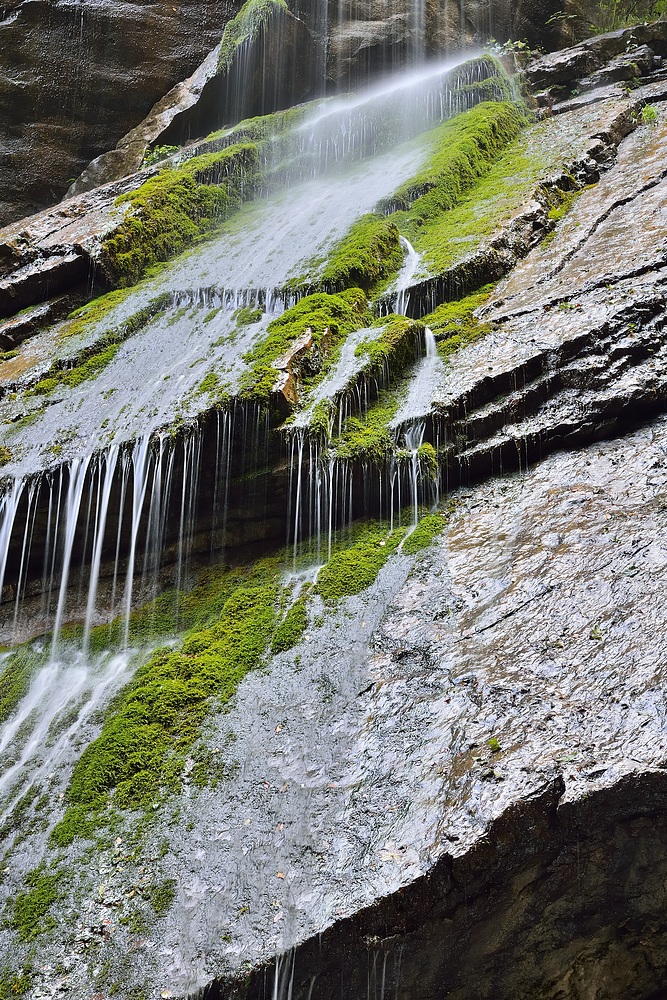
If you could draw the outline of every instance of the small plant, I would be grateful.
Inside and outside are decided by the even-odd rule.
[[[645,125],[654,125],[658,119],[658,113],[656,108],[651,105],[645,105],[642,110],[641,115],[641,122]]]
[[[146,152],[142,162],[142,168],[148,167],[160,162],[178,151],[180,147],[175,145],[158,145],[153,149]]]

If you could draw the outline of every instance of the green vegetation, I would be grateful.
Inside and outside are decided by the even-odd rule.
[[[667,13],[667,0],[599,0],[599,2],[591,7],[586,8],[587,14],[594,14],[588,25],[580,14],[578,20],[595,33],[601,33],[635,25],[640,22],[654,20]]]
[[[387,212],[400,211],[410,212],[409,216],[397,219],[398,227],[406,236],[405,227],[414,235],[416,231],[450,208],[486,174],[503,150],[516,138],[526,122],[526,113],[511,102],[484,102],[469,111],[445,122],[430,134],[433,151],[429,162],[418,175],[400,187],[384,205]]]
[[[130,210],[117,228],[104,242],[103,264],[113,281],[124,286],[135,284],[150,266],[169,259],[197,241],[223,220],[254,191],[258,165],[258,149],[254,143],[239,143],[216,153],[210,153],[190,159],[177,168],[166,167],[136,190],[119,196],[116,205],[129,204]]]
[[[198,392],[202,394],[207,393],[209,394],[218,392],[221,385],[219,377],[215,372],[211,370],[206,375],[198,387]]]
[[[279,593],[279,569],[275,560],[265,560],[244,571],[227,571],[218,581],[220,611],[207,622],[187,632],[180,649],[159,649],[137,671],[132,681],[120,694],[97,739],[87,747],[74,769],[67,795],[68,811],[52,833],[53,842],[63,847],[78,835],[90,835],[95,823],[95,814],[106,808],[113,793],[113,803],[120,808],[147,806],[159,798],[161,789],[178,787],[188,750],[198,736],[200,726],[213,700],[221,707],[231,698],[243,676],[258,663],[270,642],[277,622],[276,604]]]
[[[554,189],[553,196],[557,202],[548,210],[548,218],[554,224],[554,228],[546,235],[542,242],[543,247],[548,246],[555,238],[558,232],[557,225],[570,211],[578,198],[586,188],[582,188],[577,190],[565,191]]]
[[[273,637],[271,647],[272,652],[276,653],[289,650],[295,646],[301,638],[308,625],[307,602],[307,595],[299,598],[292,604],[283,620],[276,630]]]
[[[0,446],[0,467],[6,465],[11,461],[13,457],[13,453],[8,447],[4,446]]]
[[[355,542],[348,548],[334,554],[320,572],[315,587],[315,593],[321,596],[325,602],[331,602],[360,593],[372,584],[391,553],[397,549],[406,532],[406,528],[400,528],[388,533],[382,525],[371,525],[365,527]]]
[[[365,341],[356,348],[355,354],[358,358],[365,356],[366,360],[361,371],[365,375],[373,377],[390,376],[403,371],[415,361],[418,344],[423,342],[424,324],[406,318],[392,315],[383,320],[385,326],[380,336],[374,340]]]
[[[233,61],[237,50],[243,43],[255,40],[263,28],[265,28],[273,15],[277,13],[287,13],[289,9],[285,0],[247,0],[238,13],[227,23],[222,36],[218,65],[219,69],[229,68]]]
[[[324,346],[322,341],[326,330],[329,334],[328,350],[354,330],[369,324],[371,320],[365,295],[361,289],[349,289],[339,294],[318,293],[306,297],[269,324],[266,337],[243,357],[250,367],[241,378],[241,395],[246,398],[253,398],[267,403],[277,379],[277,372],[273,365],[307,329],[311,329],[316,347]]]
[[[404,541],[402,547],[402,551],[408,555],[413,555],[430,546],[435,538],[445,529],[447,522],[446,515],[442,513],[430,514],[423,516],[417,525]]]
[[[351,287],[360,287],[368,294],[380,282],[399,271],[403,261],[403,254],[396,225],[379,215],[369,214],[359,219],[329,255],[326,265],[320,275],[318,282],[329,291],[338,291]]]
[[[39,934],[55,926],[56,921],[47,913],[58,898],[58,885],[63,873],[59,871],[49,872],[40,867],[27,874],[25,878],[26,891],[18,893],[13,902],[11,915],[6,924],[16,931],[22,941],[31,941]]]
[[[130,293],[130,289],[124,288],[111,291],[74,310],[68,317],[61,335],[65,337],[76,336],[83,333],[93,325],[103,319],[109,311],[124,301]]]
[[[31,395],[47,395],[62,386],[73,388],[85,381],[98,375],[102,370],[115,356],[121,344],[163,312],[170,301],[169,293],[163,293],[123,322],[118,328],[109,330],[92,344],[73,357],[55,363],[47,372],[26,394]],[[105,310],[100,308],[97,313],[103,317]]]
[[[521,112],[514,108],[514,125],[511,117],[505,121],[507,139],[516,127],[516,141],[496,144],[494,157],[482,156],[482,168],[476,181],[469,187],[463,186],[447,211],[439,210],[441,195],[437,190],[430,190],[409,209],[391,216],[400,230],[423,256],[426,265],[432,273],[441,273],[461,260],[520,210],[526,200],[539,186],[550,171],[562,169],[563,162],[572,157],[572,141],[559,122],[545,121],[525,130],[519,135]],[[480,105],[468,115],[474,115],[492,107],[504,108],[506,105]],[[407,191],[419,189],[415,181],[406,186]],[[553,187],[544,193],[550,198],[556,198]],[[454,124],[469,117],[464,115],[444,125]],[[449,196],[446,188],[443,205],[447,205]]]
[[[646,105],[642,108],[641,117],[642,123],[645,125],[652,125],[656,123],[659,117],[657,109],[652,105]]]
[[[159,145],[147,151],[144,156],[142,162],[142,168],[150,167],[179,151],[180,147],[175,145]]]
[[[328,602],[360,592],[373,582],[380,568],[405,537],[407,528],[388,532],[385,524],[359,524],[334,544],[331,559],[321,570],[315,587],[305,589],[282,616],[285,593],[281,578],[285,552],[244,567],[210,568],[191,591],[164,593],[152,604],[133,612],[130,622],[130,642],[137,647],[183,630],[182,644],[153,650],[138,668],[132,679],[112,702],[98,738],[87,747],[74,768],[66,796],[66,813],[50,834],[54,844],[62,848],[78,837],[93,838],[118,809],[151,807],[180,786],[186,759],[191,758],[204,718],[213,709],[227,705],[245,674],[259,665],[266,653],[290,650],[299,641],[308,625],[308,602],[315,593]],[[38,872],[32,876],[30,900],[21,899],[15,922],[29,925],[28,915],[55,898],[57,876]],[[123,622],[92,629],[90,647],[93,654],[123,642]],[[434,515],[415,531],[409,552],[417,552],[441,527],[442,517]],[[80,641],[81,627],[62,630],[62,642]],[[314,553],[309,542],[298,555],[300,564],[309,565]],[[170,890],[163,885],[156,906],[167,906]],[[216,761],[224,769],[225,761]]]
[[[173,879],[167,879],[154,888],[151,893],[150,900],[153,908],[158,917],[164,916],[170,909],[176,897],[176,881]]]
[[[0,676],[0,724],[4,724],[11,715],[20,701],[26,693],[29,687],[31,679],[37,669],[46,662],[46,656],[44,652],[38,652],[30,643],[12,651],[6,661]]]
[[[238,309],[233,313],[232,318],[236,323],[238,327],[240,327],[253,324],[261,320],[263,313],[261,309],[262,308],[246,306]]]
[[[32,980],[32,975],[30,970],[26,968],[15,971],[4,968],[0,973],[0,1000],[15,1000],[26,995],[31,986]]]
[[[488,301],[496,285],[491,284],[484,287],[477,292],[459,300],[442,304],[432,313],[424,318],[423,323],[430,328],[436,337],[439,355],[446,359],[462,348],[487,335],[493,329],[491,324],[480,320],[473,314]]]
[[[310,114],[322,104],[321,99],[284,110],[244,120],[231,128],[224,128],[209,134],[206,138],[205,142],[214,142],[223,140],[227,142],[255,142],[260,143],[266,139],[279,137],[296,127]]]
[[[374,405],[370,407],[363,417],[348,417],[343,428],[342,434],[334,440],[333,444],[338,457],[344,460],[351,461],[367,460],[379,465],[383,464],[394,449],[394,442],[388,430],[388,424],[397,411],[398,403],[395,393],[383,389]]]

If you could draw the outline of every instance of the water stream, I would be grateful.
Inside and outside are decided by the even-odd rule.
[[[293,548],[295,569],[299,544],[311,537],[316,566],[330,558],[336,533],[367,512],[392,524],[416,523],[421,506],[438,499],[438,475],[423,462],[425,423],[420,417],[433,394],[441,366],[431,332],[419,333],[412,379],[393,426],[393,453],[376,466],[339,457],[310,425],[318,404],[329,401],[330,434],[340,433],[350,417],[362,418],[392,379],[389,365],[368,377],[362,371],[366,358],[360,347],[382,336],[382,325],[352,332],[290,426],[278,433],[273,408],[239,398],[250,351],[266,337],[269,324],[316,284],[330,250],[352,225],[418,172],[430,154],[429,130],[476,101],[473,85],[493,73],[489,62],[449,63],[409,71],[354,97],[327,102],[263,152],[263,188],[210,239],[131,292],[99,323],[68,341],[58,326],[34,337],[27,350],[28,365],[0,400],[10,458],[3,469],[0,500],[0,610],[3,641],[17,643],[36,635],[47,636],[9,656],[34,656],[37,664],[22,696],[0,725],[0,828],[9,823],[28,793],[62,794],[73,757],[98,732],[103,711],[137,666],[130,625],[133,608],[172,586],[178,593],[191,586],[194,562],[222,561],[232,545],[243,549],[245,539]],[[133,321],[142,309],[146,317],[93,377],[43,393],[32,391],[56,359],[65,369],[107,333]],[[411,244],[403,238],[404,264],[392,290],[395,313],[407,314],[411,286],[422,265]],[[274,999],[291,999],[294,963],[289,955],[276,961]],[[99,653],[94,627],[119,619],[119,647]],[[415,1],[413,18],[423,20],[425,4]],[[415,30],[415,61],[424,55]]]

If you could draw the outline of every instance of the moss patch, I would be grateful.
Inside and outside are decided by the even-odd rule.
[[[167,879],[155,887],[151,892],[150,901],[155,912],[158,917],[165,916],[175,901],[176,895],[176,881],[173,879]]]
[[[49,915],[49,911],[58,898],[58,884],[62,876],[62,872],[49,872],[40,867],[27,874],[25,878],[26,890],[17,894],[13,902],[11,914],[6,924],[16,931],[21,941],[31,941],[41,933],[56,926],[56,920]]]
[[[461,260],[518,213],[548,174],[561,169],[573,157],[572,140],[561,123],[548,120],[524,130],[517,138],[498,150],[498,155],[488,160],[475,183],[460,190],[458,197],[445,212],[438,208],[440,196],[435,190],[426,194],[412,205],[410,209],[392,216],[400,230],[423,256],[426,267],[433,273],[441,273]],[[468,114],[472,115],[489,106],[481,105]],[[552,196],[553,188],[549,188],[548,195]]]
[[[491,284],[484,287],[478,292],[457,301],[445,303],[437,308],[434,312],[424,318],[423,323],[431,329],[436,338],[439,354],[445,360],[462,348],[487,335],[493,329],[492,325],[477,318],[474,313],[488,302],[495,286]]]
[[[179,784],[187,752],[199,733],[199,728],[213,701],[222,706],[232,697],[242,677],[259,662],[271,639],[277,620],[276,603],[279,592],[279,570],[273,561],[257,564],[228,594],[219,612],[206,625],[188,631],[179,650],[163,649],[155,652],[121,693],[98,738],[88,746],[74,768],[67,795],[68,809],[62,822],[53,829],[52,840],[63,847],[77,835],[90,835],[91,815],[106,807],[113,793],[113,803],[121,808],[145,806],[158,799],[162,788],[176,788]],[[227,592],[231,582],[223,578],[222,593]]]
[[[232,63],[238,48],[245,43],[256,39],[261,31],[275,14],[287,13],[289,9],[285,0],[247,0],[238,13],[227,23],[222,36],[218,65],[219,69],[228,69]]]
[[[243,356],[250,367],[243,375],[240,382],[241,396],[267,402],[276,383],[277,371],[273,365],[307,329],[311,329],[316,347],[320,345],[325,331],[329,331],[331,346],[344,339],[350,332],[368,325],[371,319],[364,292],[360,289],[350,289],[338,294],[317,293],[306,297],[269,324],[266,338]]]
[[[319,573],[314,591],[327,602],[331,602],[360,593],[372,584],[391,553],[395,551],[405,534],[406,529],[400,528],[389,533],[380,525],[371,525],[364,529],[362,536],[348,548],[335,554]]]
[[[447,517],[442,512],[423,516],[414,529],[403,542],[402,551],[408,555],[413,555],[430,546],[435,538],[444,531],[447,523]]]
[[[525,112],[514,104],[507,102],[483,102],[471,110],[445,122],[432,131],[430,138],[433,150],[428,164],[414,177],[403,185],[383,205],[385,212],[409,211],[409,215],[397,219],[400,230],[415,238],[420,228],[450,208],[486,174],[501,153],[517,136],[526,122]]]
[[[25,996],[31,987],[32,981],[32,972],[28,969],[23,969],[16,972],[6,968],[0,972],[0,1000],[15,1000],[19,997]]]
[[[37,669],[45,664],[47,657],[45,652],[39,651],[32,644],[19,647],[10,654],[0,675],[0,724],[4,724],[10,717],[21,700],[27,692],[32,678]]]
[[[382,281],[397,273],[403,262],[403,253],[400,243],[399,232],[395,224],[379,215],[368,214],[357,221],[342,240],[334,247],[319,278],[319,283],[329,291],[338,291],[351,287],[359,287],[368,293]]]
[[[371,406],[363,417],[348,417],[343,428],[341,435],[333,440],[332,444],[338,457],[342,460],[351,462],[364,460],[372,462],[377,465],[382,465],[394,449],[394,442],[387,425],[397,412],[398,401],[394,393],[385,390],[380,392],[377,402]]]
[[[403,317],[391,316],[385,320],[385,326],[380,336],[374,340],[365,341],[356,348],[355,355],[366,359],[360,373],[374,378],[383,377],[385,381],[403,371],[418,358],[418,343],[423,342],[424,324]]]
[[[275,631],[271,646],[272,653],[277,653],[289,650],[299,642],[308,625],[307,602],[307,596],[299,598],[292,604],[283,620]]]
[[[131,210],[114,232],[104,240],[102,259],[105,268],[114,282],[120,285],[133,285],[150,266],[169,259],[194,243],[222,221],[254,191],[258,167],[258,151],[255,143],[239,143],[216,153],[210,153],[190,159],[177,168],[165,168],[135,191],[126,193],[117,199],[117,205],[129,204]]]

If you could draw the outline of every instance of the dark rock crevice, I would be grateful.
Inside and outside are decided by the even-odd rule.
[[[564,799],[566,786],[561,775],[501,815],[472,849],[460,856],[443,856],[428,874],[375,905],[339,923],[282,958],[282,971],[289,964],[292,997],[328,1000],[340,996],[380,995],[434,1000],[439,997],[520,1000],[586,1000],[603,994],[607,1000],[647,1000],[661,988],[667,974],[667,919],[665,915],[667,863],[667,774],[658,770],[631,777],[575,801]],[[208,1000],[235,996],[263,1000],[273,994],[276,967],[254,972],[242,988],[226,981],[211,985],[203,995]]]

